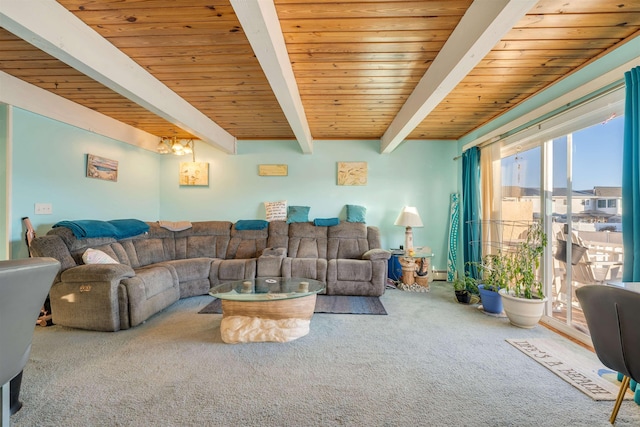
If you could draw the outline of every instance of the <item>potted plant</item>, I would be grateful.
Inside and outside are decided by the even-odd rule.
[[[500,314],[503,310],[502,298],[498,292],[502,289],[506,288],[508,279],[508,256],[499,249],[495,254],[489,254],[484,256],[482,262],[477,265],[482,277],[481,282],[478,287],[483,309],[486,312],[494,314]]]
[[[478,295],[479,292],[476,280],[471,277],[467,274],[464,278],[456,278],[453,283],[455,295],[459,303],[469,304],[473,295]]]
[[[501,296],[505,312],[512,325],[524,328],[532,328],[537,324],[542,316],[546,299],[544,293],[543,284],[538,275],[542,255],[547,244],[547,238],[541,222],[537,221],[529,226],[523,241],[517,244],[513,251],[509,252],[506,262],[507,286],[499,291]]]

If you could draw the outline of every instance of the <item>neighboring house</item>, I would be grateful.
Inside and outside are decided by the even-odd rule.
[[[591,190],[573,191],[571,195],[571,211],[574,222],[601,223],[619,223],[621,212],[621,187],[604,187],[598,186]],[[526,201],[532,204],[533,212],[540,212],[540,192],[538,188],[507,186],[503,187],[503,201]],[[552,212],[557,222],[566,222],[568,211],[567,188],[554,188],[552,198]]]

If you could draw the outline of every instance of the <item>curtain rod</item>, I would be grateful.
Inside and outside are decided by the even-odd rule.
[[[533,121],[500,135],[495,136],[492,138],[476,145],[481,149],[490,146],[507,138],[526,131],[536,126],[539,126],[553,119],[557,116],[573,110],[585,104],[589,103],[618,90],[626,86],[623,78],[617,82],[612,83],[610,86],[603,89],[599,92],[595,92],[580,100],[574,102],[573,106],[571,101],[564,106],[544,115]],[[462,154],[453,158],[454,161],[462,157]]]

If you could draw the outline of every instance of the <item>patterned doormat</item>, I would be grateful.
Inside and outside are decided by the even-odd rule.
[[[317,295],[316,305],[314,311],[316,313],[353,314],[378,315],[387,315],[386,310],[378,297],[366,296],[352,296],[330,295]],[[201,310],[199,314],[218,314],[222,313],[221,300],[216,299]]]
[[[596,401],[616,400],[620,385],[617,379],[617,373],[603,366],[594,353],[592,357],[584,356],[551,339],[506,339],[507,342],[558,376]],[[625,394],[625,399],[633,399],[633,395],[630,390]]]

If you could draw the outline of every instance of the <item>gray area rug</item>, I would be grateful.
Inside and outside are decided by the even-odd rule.
[[[287,343],[224,344],[220,335],[221,316],[196,314],[212,301],[210,295],[183,299],[134,328],[113,333],[78,330],[58,326],[36,327],[30,359],[23,374],[21,399],[25,406],[11,418],[13,427],[194,426],[326,427],[341,426],[402,427],[406,426],[577,427],[610,427],[608,420],[614,402],[595,401],[509,344],[506,339],[548,338],[571,351],[596,360],[596,355],[541,326],[528,330],[512,327],[507,319],[486,316],[475,307],[455,303],[451,284],[433,281],[427,294],[388,289],[380,299],[387,310],[388,316],[313,315],[308,335]],[[631,401],[623,401],[615,427],[640,426],[640,407]]]
[[[314,313],[354,314],[379,315],[388,315],[382,303],[378,297],[364,296],[317,295],[316,303]],[[218,314],[222,313],[221,300],[215,299],[201,310],[197,313],[204,314]]]

